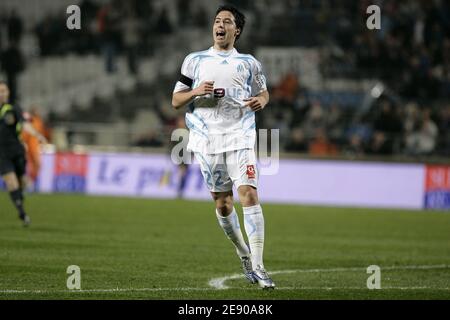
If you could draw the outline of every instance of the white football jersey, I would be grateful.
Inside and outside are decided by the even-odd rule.
[[[196,97],[190,107],[190,112],[186,113],[186,125],[190,129],[189,142],[187,147],[188,151],[215,154],[239,149],[254,148],[256,136],[255,113],[250,108],[245,106],[244,99],[257,95],[266,90],[266,80],[261,65],[251,54],[241,54],[234,48],[227,52],[216,50],[212,47],[207,50],[189,54],[182,63],[181,74],[193,80],[192,90],[205,81],[214,81],[214,95]],[[191,88],[179,81],[175,85],[174,93]]]

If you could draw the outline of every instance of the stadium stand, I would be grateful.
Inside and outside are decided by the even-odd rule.
[[[274,3],[260,0],[239,2],[249,18],[246,30],[238,43],[239,50],[251,52],[259,58],[266,48],[302,50],[299,71],[269,81],[272,96],[270,108],[257,115],[260,128],[279,128],[283,151],[315,155],[351,157],[400,155],[406,158],[429,157],[447,157],[450,153],[450,135],[448,127],[450,112],[450,5],[443,1],[410,1],[406,2],[384,1],[382,5],[383,18],[382,29],[376,32],[367,29],[363,19],[369,1],[287,1]],[[20,47],[26,59],[24,71],[19,73],[18,94],[20,103],[26,108],[34,103],[44,107],[41,112],[51,124],[72,137],[90,132],[91,139],[68,139],[67,147],[75,140],[99,145],[110,142],[122,145],[169,146],[168,134],[179,114],[166,110],[174,80],[179,72],[180,62],[185,53],[209,47],[209,25],[219,1],[155,1],[139,0],[123,2],[113,0],[53,1],[39,1],[25,0],[29,2],[17,12],[24,26]],[[70,32],[60,26],[65,23],[65,7],[75,2],[82,8],[82,31]],[[8,22],[18,2],[6,0],[1,5],[2,52],[7,48]],[[108,123],[110,128],[123,128],[124,139],[103,139],[98,123]]]

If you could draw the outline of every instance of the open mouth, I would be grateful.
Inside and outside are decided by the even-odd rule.
[[[216,31],[216,38],[220,39],[224,39],[226,33],[223,31]]]

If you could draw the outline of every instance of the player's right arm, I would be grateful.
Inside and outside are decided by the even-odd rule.
[[[173,93],[172,100],[172,106],[176,109],[180,108],[190,103],[198,96],[202,96],[208,94],[212,94],[214,87],[213,88],[214,82],[212,81],[204,81],[199,86],[194,89],[187,89]]]

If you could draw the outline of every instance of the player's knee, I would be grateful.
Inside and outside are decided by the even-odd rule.
[[[246,185],[244,186],[239,187],[239,192],[241,204],[244,206],[253,206],[258,204],[259,202],[256,188],[249,186]]]
[[[8,174],[2,177],[5,183],[6,187],[8,191],[13,191],[19,189],[19,183],[16,176],[12,174]]]
[[[223,216],[228,216],[233,210],[233,202],[228,200],[224,200],[222,201],[216,202],[216,208],[219,214]]]
[[[215,194],[213,196],[216,206],[216,208],[219,214],[223,216],[227,216],[228,215],[232,212],[233,208],[233,201],[232,196],[228,195],[221,195]]]
[[[225,205],[217,205],[216,203],[216,209],[218,213],[222,216],[224,216],[224,217],[229,215],[230,213],[229,208]]]

